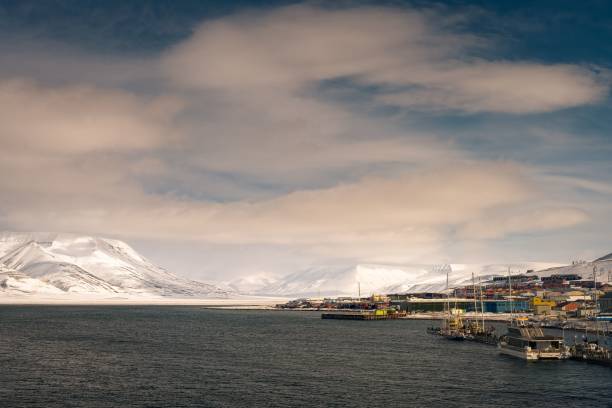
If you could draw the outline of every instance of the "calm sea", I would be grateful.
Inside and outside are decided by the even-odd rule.
[[[570,361],[530,363],[499,355],[495,348],[473,343],[456,343],[426,335],[426,321],[373,321],[369,322],[321,320],[319,313],[297,312],[215,310],[194,307],[30,307],[0,306],[0,407],[612,407],[612,369]]]

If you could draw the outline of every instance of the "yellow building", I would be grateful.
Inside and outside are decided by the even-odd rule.
[[[389,297],[385,295],[376,294],[372,294],[371,299],[372,302],[387,302],[389,301]]]
[[[530,302],[531,310],[532,308],[535,314],[546,314],[550,313],[552,309],[556,306],[556,302],[551,300],[544,300],[539,297],[533,297]]]

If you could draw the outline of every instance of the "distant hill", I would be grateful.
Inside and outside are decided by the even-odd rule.
[[[440,269],[439,265],[418,264],[397,266],[385,265],[360,264],[351,266],[320,266],[292,273],[280,278],[263,277],[259,280],[254,277],[245,278],[229,283],[229,287],[244,293],[264,296],[287,296],[291,297],[357,295],[360,286],[362,295],[369,295],[373,293],[397,293],[440,292],[446,289],[446,272]],[[452,264],[449,276],[449,287],[458,287],[471,283],[472,272],[483,280],[489,280],[494,276],[505,276],[509,267],[516,274],[532,269],[542,269],[561,265],[541,262],[527,262],[511,264]]]

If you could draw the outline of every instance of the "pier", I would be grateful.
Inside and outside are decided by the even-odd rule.
[[[377,310],[372,311],[348,312],[338,312],[322,313],[321,318],[324,319],[352,320],[384,320],[397,319],[400,317],[400,313],[388,313],[387,311]]]

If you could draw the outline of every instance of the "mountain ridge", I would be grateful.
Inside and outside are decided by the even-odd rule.
[[[449,281],[450,288],[466,285],[472,283],[472,272],[477,279],[488,280],[495,276],[506,276],[509,267],[514,274],[523,273],[532,269],[542,269],[561,266],[563,264],[540,262],[522,262],[506,264],[455,264],[445,265],[423,264],[401,265],[360,264],[349,266],[319,266],[292,273],[279,278],[265,277],[265,284],[248,279],[242,279],[230,282],[226,285],[245,294],[264,296],[288,296],[299,297],[322,296],[356,296],[360,291],[362,296],[376,293],[399,293],[440,292],[446,290],[446,273],[444,268],[450,266]]]
[[[5,272],[0,271],[0,289],[7,294],[29,294],[36,295],[42,292],[55,294],[113,296],[201,297],[227,298],[231,293],[213,285],[186,279],[173,274],[155,265],[139,254],[125,242],[112,239],[74,234],[58,233],[25,233],[4,232],[0,234],[0,264]]]

